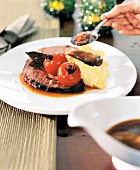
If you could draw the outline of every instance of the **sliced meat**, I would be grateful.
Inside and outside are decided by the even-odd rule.
[[[80,50],[76,47],[72,47],[74,46],[65,45],[67,46],[59,46],[45,47],[39,49],[36,51],[44,54],[50,54],[55,53],[59,51],[60,52],[61,51],[65,53],[66,54],[74,50],[75,51]]]
[[[90,65],[91,66],[100,66],[102,63],[103,61],[104,60],[99,57],[101,56],[94,55],[94,54],[82,51],[78,50],[80,51],[75,50],[77,51],[71,50],[73,51],[71,51],[67,54],[72,57],[82,61],[86,64]]]
[[[57,76],[54,76],[46,73],[45,70],[41,69],[37,69],[33,67],[30,66],[30,63],[33,61],[30,59],[29,58],[26,62],[26,63],[22,72],[22,77],[24,80],[26,82],[33,87],[37,89],[38,89],[49,92],[69,93],[74,93],[83,92],[84,90],[84,84],[82,78],[78,84],[70,87],[66,87],[59,83]]]
[[[66,47],[64,46],[53,46],[51,47],[44,47],[37,50],[39,52],[45,54],[49,54],[54,53],[60,51],[65,51]]]

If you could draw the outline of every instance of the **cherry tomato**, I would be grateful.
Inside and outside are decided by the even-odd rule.
[[[67,60],[64,53],[62,52],[58,52],[54,53],[52,53],[52,54],[47,56],[49,57],[45,59],[43,63],[44,68],[46,72],[53,75],[57,75],[57,73],[59,66],[63,63],[67,61]]]
[[[58,72],[57,74],[59,82],[63,85],[69,87],[67,86],[71,86],[75,85],[80,81],[81,77],[81,72],[79,66],[77,64],[69,62],[64,62],[66,63],[61,64],[59,68],[58,67]]]

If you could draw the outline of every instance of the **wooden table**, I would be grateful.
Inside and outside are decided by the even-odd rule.
[[[50,116],[37,114],[24,111],[13,107],[7,104],[0,100],[0,170],[56,170],[56,142],[57,144],[56,137],[56,116]],[[36,24],[40,29],[34,34],[25,39],[24,39],[23,43],[35,40],[51,37],[59,37],[59,21],[56,19],[48,19],[45,15],[40,5],[41,0],[19,0],[21,1],[13,0],[0,0],[0,32],[9,24],[22,15],[30,14],[30,17],[36,21]]]
[[[98,146],[85,131],[80,128],[69,128],[67,125],[67,116],[53,116],[43,115],[27,112],[10,106],[2,101],[0,101],[0,170],[56,170],[54,169],[63,170],[112,170],[114,169],[111,163],[111,157],[98,147]],[[76,19],[66,21],[60,24],[59,20],[55,19],[48,19],[43,12],[40,6],[40,0],[0,0],[0,31],[4,28],[19,16],[29,13],[31,18],[36,20],[36,25],[38,25],[39,29],[37,33],[25,39],[23,43],[44,38],[63,36],[72,36],[80,29],[75,26]],[[120,35],[115,31],[113,29],[112,35],[99,39],[99,41],[109,44],[117,48],[126,54],[133,62],[137,68],[138,78],[135,86],[129,95],[140,95],[139,84],[140,86],[140,66],[139,62],[140,38],[139,36],[132,37],[128,37]],[[60,25],[61,25],[61,29],[59,30]]]

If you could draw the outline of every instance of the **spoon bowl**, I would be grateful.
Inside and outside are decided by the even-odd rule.
[[[102,21],[93,29],[95,30],[83,32],[78,33],[77,35],[72,37],[71,42],[75,45],[80,46],[85,45],[91,43],[92,43],[92,42],[97,40],[99,36],[98,33],[102,25],[103,25],[108,21],[107,19]]]

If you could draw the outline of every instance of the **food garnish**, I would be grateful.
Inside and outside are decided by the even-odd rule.
[[[30,52],[26,52],[26,53],[32,60],[30,64],[30,66],[34,67],[35,68],[42,69],[43,67],[43,63],[46,58],[50,58],[53,56],[49,54],[45,54],[34,51]]]
[[[57,72],[59,67],[62,63],[67,62],[67,60],[64,53],[62,52],[56,52],[58,53],[53,53],[50,58],[46,58],[43,63],[44,68],[46,72],[53,75],[57,75]]]
[[[57,74],[59,82],[65,86],[71,86],[75,85],[80,81],[81,77],[81,72],[79,66],[77,64],[70,62],[72,63],[68,62],[64,62],[66,63],[61,64],[59,68],[58,67],[58,72]]]

